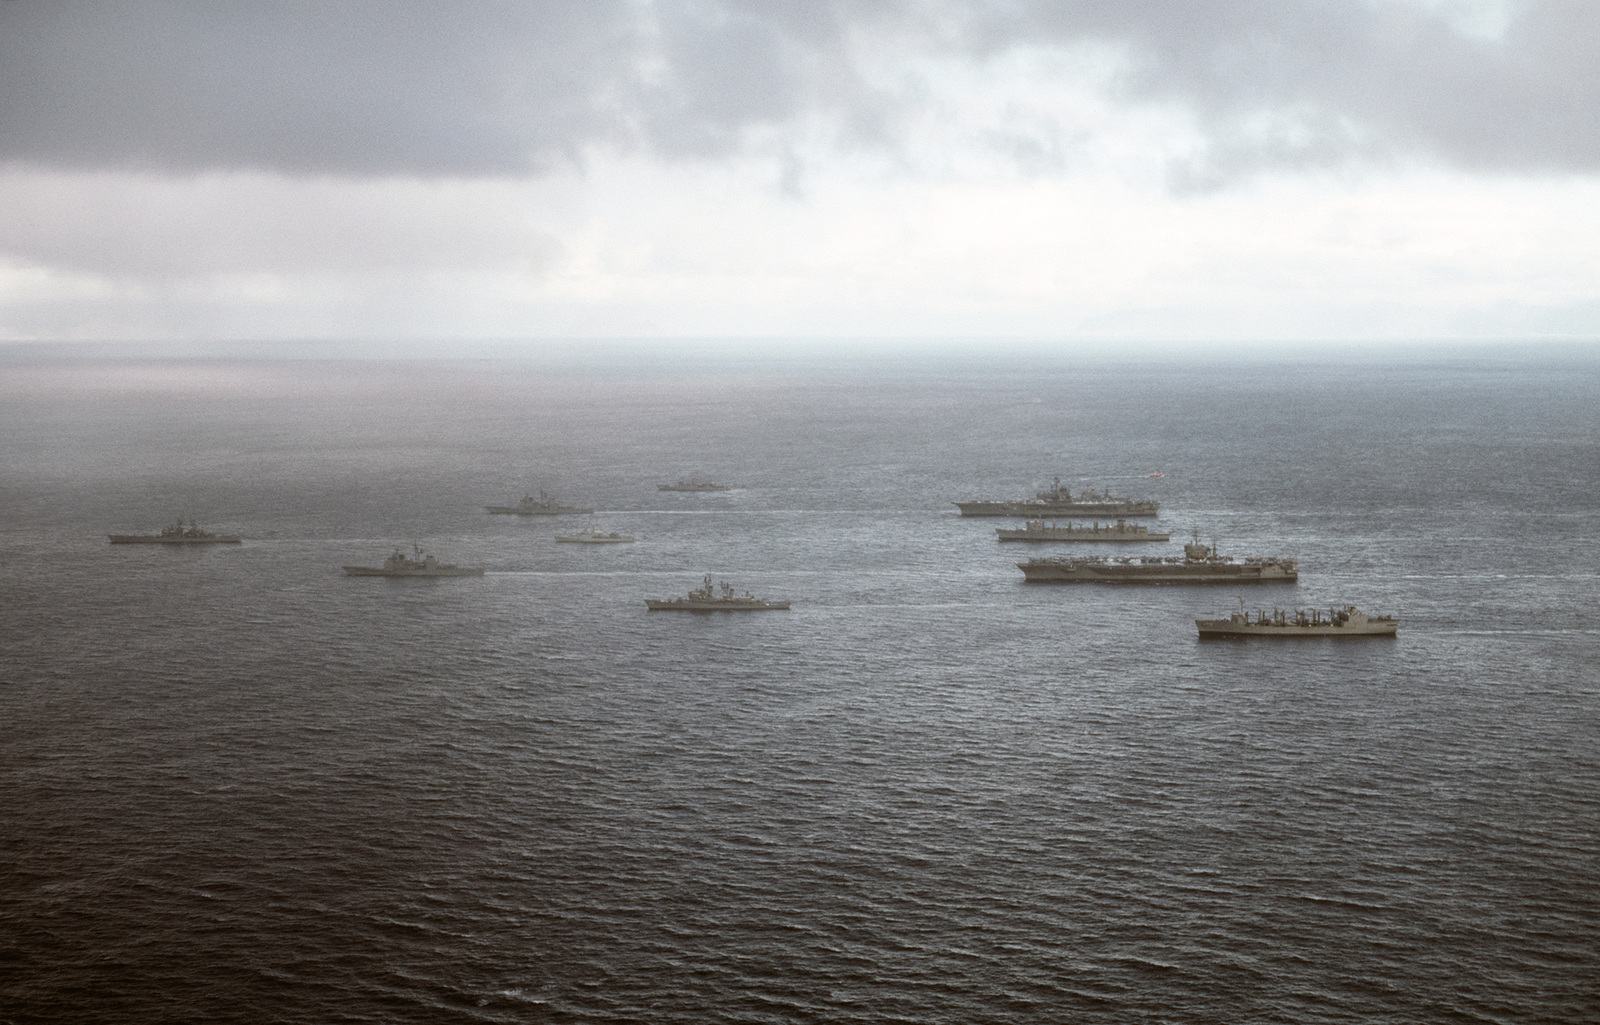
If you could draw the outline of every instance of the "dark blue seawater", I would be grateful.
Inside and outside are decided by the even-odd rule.
[[[0,1022],[1571,1022],[1600,1016],[1600,361],[1590,350],[1511,350],[1076,364],[1066,356],[759,358],[427,363],[13,359],[0,370]],[[996,520],[960,519],[953,500],[1029,494],[1055,477],[1160,501],[1175,541],[1197,528],[1229,553],[1297,556],[1300,583],[1243,592],[1249,607],[1350,604],[1402,618],[1393,641],[1199,642],[1192,619],[1237,608],[1240,588],[1025,586],[1014,562],[1040,549],[995,543]],[[794,606],[788,613],[696,616],[646,612],[642,598],[686,592],[706,572]],[[355,580],[339,572],[410,542],[491,571],[477,580]],[[153,531],[177,516],[248,536],[242,547],[108,546],[106,533]],[[539,488],[601,511],[581,521],[489,516],[482,508]],[[639,536],[634,546],[558,546],[552,536],[588,524]],[[726,494],[671,494],[654,486],[695,473],[737,486]]]

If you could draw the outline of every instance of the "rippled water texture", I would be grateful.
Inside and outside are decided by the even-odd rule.
[[[0,367],[0,1022],[1572,1022],[1600,1009],[1600,618],[1600,361],[1581,351],[1514,351],[1491,358],[1458,354],[1076,366],[1068,359],[711,360],[646,366],[512,363],[12,362]],[[1238,588],[1024,585],[1014,562],[1040,550],[995,542],[996,520],[960,519],[954,500],[1029,494],[1054,477],[1160,501],[1174,542],[1197,528],[1229,553],[1297,556],[1301,581],[1242,594],[1251,608],[1349,603],[1402,618],[1396,640],[1199,642],[1192,619],[1238,607]],[[683,593],[709,571],[792,611],[702,616],[646,612],[643,598]],[[489,575],[449,580],[354,579],[338,570],[413,542]],[[152,531],[179,515],[248,537],[243,545],[192,549],[107,545],[107,532]],[[489,516],[483,509],[540,488],[600,511],[579,521]],[[553,534],[589,524],[638,536],[633,546],[557,545]],[[724,494],[659,493],[654,485],[697,473],[734,486]]]

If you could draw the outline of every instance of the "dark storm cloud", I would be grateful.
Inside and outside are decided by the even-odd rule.
[[[255,168],[293,173],[471,175],[535,172],[598,143],[679,156],[717,156],[746,145],[752,129],[784,130],[820,114],[848,139],[893,145],[895,121],[922,93],[910,85],[892,98],[869,87],[858,63],[890,51],[992,59],[1022,47],[1111,46],[1125,58],[1116,89],[1123,100],[1172,102],[1193,110],[1209,144],[1187,172],[1217,179],[1258,166],[1332,164],[1359,154],[1430,153],[1469,167],[1591,170],[1600,163],[1600,6],[1583,0],[1519,2],[1503,36],[1466,33],[1433,7],[1362,0],[784,0],[551,0],[517,3],[53,3],[7,0],[0,5],[0,159],[54,167]]]
[[[1251,164],[1327,164],[1355,154],[1426,152],[1472,168],[1593,170],[1600,164],[1600,5],[1587,0],[1517,0],[1502,34],[1473,33],[1451,18],[1469,6],[1341,0],[1124,0],[1116,3],[1015,0],[978,7],[963,36],[975,55],[1002,51],[1022,41],[1068,43],[1090,38],[1125,45],[1130,65],[1120,84],[1125,97],[1176,100],[1196,111],[1209,142],[1206,171],[1223,175]]]

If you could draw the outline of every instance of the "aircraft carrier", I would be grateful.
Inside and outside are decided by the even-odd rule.
[[[1156,584],[1292,583],[1298,579],[1296,560],[1288,558],[1247,558],[1240,560],[1217,554],[1213,547],[1202,544],[1197,540],[1185,546],[1184,557],[1106,558],[1093,557],[1032,559],[1018,564],[1027,582]]]
[[[1032,499],[1006,500],[978,500],[956,503],[962,516],[1010,516],[1043,518],[1058,517],[1137,517],[1158,515],[1159,502],[1128,499],[1090,490],[1075,495],[1056,477],[1052,487],[1038,492]]]

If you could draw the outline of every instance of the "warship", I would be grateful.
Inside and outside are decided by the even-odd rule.
[[[686,492],[703,492],[730,491],[731,487],[714,483],[700,478],[685,478],[669,484],[657,484],[658,490],[663,491]]]
[[[1225,619],[1195,619],[1200,638],[1246,636],[1294,637],[1394,637],[1397,630],[1397,618],[1390,616],[1370,616],[1351,606],[1328,609],[1325,618],[1321,610],[1275,610],[1270,614],[1258,610],[1253,617],[1244,611],[1241,599],[1241,609]]]
[[[575,534],[569,535],[556,535],[555,541],[561,543],[599,544],[627,543],[636,541],[636,538],[618,533],[602,533],[591,527]]]
[[[158,535],[108,535],[111,544],[157,544],[180,545],[209,544],[237,544],[243,542],[239,535],[225,535],[208,532],[200,528],[193,522],[186,526],[180,520],[174,524],[163,528]]]
[[[1097,520],[1092,527],[1057,526],[1036,519],[1029,520],[1023,529],[1000,528],[996,530],[999,542],[1083,541],[1088,542],[1164,542],[1170,540],[1171,535],[1167,533],[1152,533],[1146,526],[1130,525],[1123,519],[1116,520],[1115,525],[1102,526]]]
[[[526,495],[514,506],[485,506],[486,510],[492,514],[527,516],[534,515],[583,515],[592,514],[594,510],[581,508],[563,506],[541,489],[537,498],[531,495]]]
[[[484,567],[464,567],[439,562],[435,556],[425,553],[420,547],[413,545],[415,558],[409,557],[396,548],[381,567],[343,566],[345,573],[352,576],[411,577],[439,577],[482,576],[485,572]]]
[[[1218,555],[1213,547],[1200,543],[1197,532],[1194,542],[1185,545],[1183,557],[1107,558],[1094,557],[1033,559],[1018,564],[1027,582],[1177,584],[1260,583],[1297,581],[1296,560],[1287,558],[1247,558],[1237,562],[1233,557]]]
[[[739,595],[734,594],[731,584],[722,583],[720,595],[714,588],[711,575],[707,574],[701,587],[691,590],[687,596],[668,599],[646,599],[647,606],[651,611],[664,610],[691,611],[698,612],[727,611],[788,610],[791,603],[760,600],[747,592]]]
[[[1132,500],[1090,490],[1074,495],[1056,477],[1052,487],[1038,492],[1032,499],[992,501],[983,500],[955,503],[963,516],[1079,517],[1087,516],[1110,517],[1156,516],[1159,508],[1159,502],[1147,500]]]

